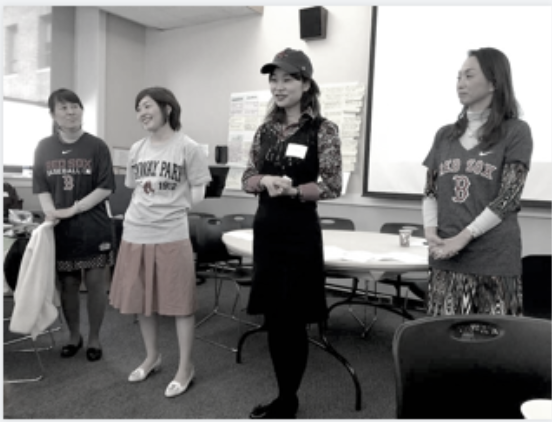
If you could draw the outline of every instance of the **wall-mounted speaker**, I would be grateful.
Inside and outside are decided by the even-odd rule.
[[[228,160],[228,146],[216,146],[215,151],[215,160],[217,164],[226,164]]]
[[[328,11],[323,7],[318,6],[299,10],[300,14],[300,38],[304,40],[308,40],[325,39],[326,37],[327,21]]]

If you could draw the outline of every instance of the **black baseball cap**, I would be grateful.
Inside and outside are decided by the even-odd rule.
[[[299,50],[294,50],[290,48],[286,48],[286,49],[278,53],[274,58],[273,62],[264,65],[261,69],[261,74],[267,74],[272,72],[275,68],[279,68],[290,74],[299,73],[309,78],[312,78],[313,68],[310,60],[306,54]]]

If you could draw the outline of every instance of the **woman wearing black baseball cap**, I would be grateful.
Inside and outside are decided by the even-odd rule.
[[[264,314],[268,335],[268,342],[279,390],[279,396],[269,403],[255,407],[250,415],[252,419],[294,418],[298,409],[297,393],[306,367],[308,352],[307,324],[326,319],[327,310],[324,287],[324,268],[322,235],[316,201],[337,198],[341,191],[341,151],[337,125],[321,116],[318,98],[320,91],[312,77],[313,69],[310,59],[301,51],[288,48],[277,54],[272,62],[261,67],[261,73],[269,75],[269,84],[273,100],[264,123],[257,129],[251,149],[249,163],[242,177],[243,189],[258,196],[259,202],[254,224],[254,277],[248,307],[249,314]]]

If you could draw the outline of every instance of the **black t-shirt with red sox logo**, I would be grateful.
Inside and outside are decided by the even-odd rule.
[[[33,193],[37,194],[47,192],[51,193],[55,208],[59,209],[71,207],[77,201],[82,199],[97,188],[115,190],[115,185],[110,150],[103,140],[85,132],[74,144],[63,143],[56,134],[40,141],[36,149],[33,170]],[[68,219],[64,219],[55,227],[56,243],[56,260],[66,260],[85,259],[110,250],[113,243],[111,225],[104,200],[91,209]]]
[[[423,163],[428,169],[437,170],[438,234],[443,238],[453,237],[464,229],[488,206],[498,197],[502,183],[503,169],[506,164],[521,163],[529,169],[531,160],[533,144],[530,127],[526,122],[518,119],[514,119],[503,122],[503,137],[499,143],[486,150],[477,145],[470,149],[465,149],[458,139],[450,140],[453,125],[444,126],[437,132],[433,146]],[[506,215],[500,224],[481,236],[472,241],[456,256],[447,260],[434,260],[430,257],[430,265],[435,268],[458,272],[493,276],[515,276],[521,274],[521,236],[516,211]]]

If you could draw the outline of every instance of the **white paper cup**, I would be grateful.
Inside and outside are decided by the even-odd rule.
[[[399,231],[399,236],[400,246],[405,247],[409,247],[410,245],[410,239],[412,232],[412,230],[406,229],[402,229],[400,230]]]

